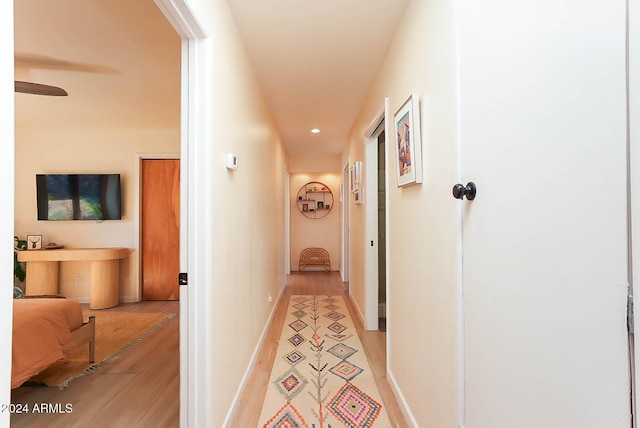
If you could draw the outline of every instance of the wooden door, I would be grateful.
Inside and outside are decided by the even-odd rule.
[[[627,428],[631,425],[629,360],[626,322],[627,262],[625,60],[625,1],[596,0],[586,3],[579,0],[525,2],[464,0],[459,4],[462,185],[472,180],[477,186],[476,199],[462,202],[463,212],[464,371],[466,428]]]
[[[142,186],[141,197],[141,247],[142,255],[141,259],[142,295],[143,300],[179,300],[178,276],[179,272],[179,248],[180,238],[179,234],[180,216],[179,210],[180,202],[180,161],[175,159],[143,159],[141,163]]]

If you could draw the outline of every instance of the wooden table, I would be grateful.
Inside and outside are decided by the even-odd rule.
[[[119,302],[119,268],[120,260],[128,256],[129,252],[128,248],[65,248],[67,249],[43,250],[26,250],[18,252],[18,261],[26,263],[26,286],[25,295],[59,294],[58,278],[59,262],[66,261],[91,261],[90,296],[90,309],[102,309],[117,306]]]

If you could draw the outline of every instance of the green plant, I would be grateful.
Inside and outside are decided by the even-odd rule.
[[[27,240],[21,240],[16,236],[14,236],[14,276],[21,282],[25,281],[26,274],[25,270],[22,268],[22,264],[18,260],[18,255],[17,251],[21,250],[25,250],[27,247]]]

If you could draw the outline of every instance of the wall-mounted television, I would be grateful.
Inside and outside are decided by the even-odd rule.
[[[36,174],[38,220],[117,220],[122,219],[120,174]]]

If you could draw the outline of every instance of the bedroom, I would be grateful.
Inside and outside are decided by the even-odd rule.
[[[67,247],[122,247],[130,249],[127,257],[120,262],[120,301],[139,302],[141,272],[138,252],[140,237],[140,163],[142,158],[178,159],[180,151],[179,119],[180,75],[180,39],[153,2],[139,2],[128,7],[129,14],[123,15],[113,3],[100,5],[100,13],[117,23],[118,31],[96,27],[96,22],[81,17],[97,13],[94,5],[73,5],[73,14],[56,14],[60,19],[50,19],[60,4],[43,5],[38,2],[28,1],[15,3],[15,79],[49,84],[65,88],[69,93],[68,98],[20,94],[15,95],[15,234],[23,238],[29,235],[42,235],[44,243],[54,241]],[[41,173],[105,173],[121,173],[123,218],[117,221],[36,221],[35,175]],[[67,262],[60,264],[59,293],[88,304],[90,292],[90,262]],[[151,23],[143,31],[134,24],[141,16]],[[65,40],[78,39],[77,34],[85,34],[81,42],[68,45]]]

